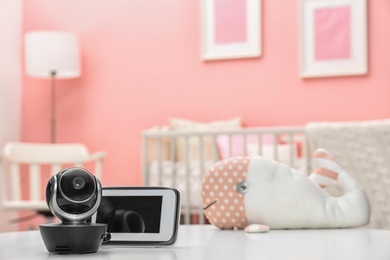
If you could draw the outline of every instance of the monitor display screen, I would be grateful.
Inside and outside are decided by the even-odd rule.
[[[163,196],[103,196],[101,203],[97,212],[96,221],[98,223],[103,223],[107,224],[107,231],[111,233],[160,233],[161,216]]]

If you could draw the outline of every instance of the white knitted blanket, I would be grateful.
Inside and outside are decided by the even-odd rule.
[[[352,175],[361,183],[367,194],[371,205],[371,216],[370,227],[379,228],[390,229],[390,120],[378,120],[378,121],[327,123],[329,122],[314,122],[306,125],[305,130],[310,142],[311,149],[324,148],[334,155],[337,161]]]

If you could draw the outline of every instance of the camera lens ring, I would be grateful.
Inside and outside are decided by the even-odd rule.
[[[96,191],[97,187],[96,178],[88,171],[82,168],[76,167],[71,167],[73,168],[69,168],[62,171],[59,177],[58,184],[58,189],[60,193],[64,198],[70,202],[79,204],[87,202],[95,196],[96,196]],[[92,187],[93,185],[93,191],[90,192],[90,196],[89,196],[82,200],[75,200],[71,198],[64,191],[62,185],[62,181],[64,176],[69,172],[75,171],[76,170],[80,171],[87,174],[88,174],[93,182]],[[84,187],[85,187],[86,183],[81,187],[78,189],[74,186],[74,181],[80,176],[76,176],[72,181],[72,185],[75,190],[80,190]]]
[[[83,189],[81,188],[85,187],[86,183],[86,181],[81,177],[78,176],[74,178],[72,182],[74,188],[80,190],[78,189]]]

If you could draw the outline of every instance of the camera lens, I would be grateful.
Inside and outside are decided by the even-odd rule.
[[[81,189],[85,186],[85,182],[86,183],[84,179],[80,177],[77,177],[73,179],[73,187],[76,189]]]
[[[93,175],[84,169],[80,168],[69,168],[63,172],[59,179],[60,190],[63,196],[73,201],[79,202],[87,200],[92,197],[95,193],[96,185]]]

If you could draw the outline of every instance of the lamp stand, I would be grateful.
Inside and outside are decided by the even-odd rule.
[[[51,143],[56,143],[56,84],[55,86],[56,81],[55,79],[56,75],[56,71],[54,70],[52,71],[51,72],[51,115],[51,120],[50,118],[51,126]]]

